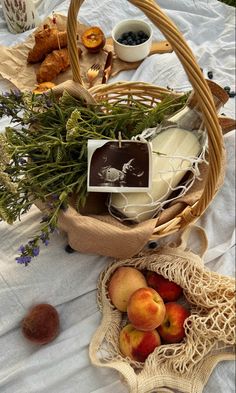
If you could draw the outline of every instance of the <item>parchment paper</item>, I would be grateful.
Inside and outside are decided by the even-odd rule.
[[[22,43],[12,47],[0,46],[1,59],[0,68],[0,75],[9,81],[22,91],[27,90],[33,90],[37,86],[36,73],[41,63],[33,64],[28,64],[27,61],[28,52],[34,45],[35,40],[34,36],[37,31],[42,28],[44,24],[48,24],[52,26],[52,21],[50,18],[46,18],[40,26]],[[95,63],[100,63],[100,72],[94,83],[95,84],[100,84],[102,79],[103,71],[108,51],[113,51],[113,57],[112,76],[125,69],[136,69],[141,62],[127,63],[120,60],[115,56],[113,48],[109,39],[103,50],[96,54],[90,54],[80,42],[80,37],[84,30],[89,27],[78,22],[78,45],[82,51],[80,58],[80,68],[81,76],[85,86],[88,87],[88,84],[86,74],[89,67]],[[58,75],[53,81],[56,85],[72,78],[71,68],[68,68],[68,70]],[[66,29],[67,17],[59,14],[55,14],[58,30],[62,31]]]

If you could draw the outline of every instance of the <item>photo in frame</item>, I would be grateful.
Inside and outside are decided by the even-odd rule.
[[[151,148],[148,142],[117,140],[88,140],[88,166],[87,189],[90,192],[145,192],[150,190],[151,184],[151,169],[152,164],[151,157]]]

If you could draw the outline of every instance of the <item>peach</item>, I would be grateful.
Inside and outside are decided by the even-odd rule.
[[[108,285],[108,293],[112,303],[118,310],[122,312],[126,312],[127,308],[128,301],[133,292],[140,288],[147,286],[146,280],[143,274],[139,270],[132,267],[128,267],[122,266],[117,269],[113,274]]]
[[[24,318],[22,322],[22,332],[25,337],[32,342],[39,344],[46,344],[50,342],[58,335],[59,331],[59,316],[56,308],[49,304],[39,304],[32,307]]]
[[[147,271],[146,278],[148,286],[151,287],[157,291],[164,301],[165,302],[170,302],[175,301],[181,297],[183,291],[181,287],[177,284],[167,279],[161,275],[153,271]]]
[[[134,360],[140,362],[144,362],[150,353],[152,353],[156,347],[160,346],[161,344],[160,336],[156,330],[148,331],[146,332],[135,329],[132,324],[128,324],[121,330],[119,338],[119,344],[121,353],[125,356],[129,357]]]
[[[105,36],[103,32],[100,28],[96,26],[92,26],[87,29],[82,33],[81,38],[82,43],[88,51],[92,53],[96,53],[100,51],[104,46],[106,42],[106,40]]]
[[[162,299],[158,293],[153,289],[149,287],[141,288],[135,291],[131,296],[129,300],[127,308],[127,312],[129,320],[137,330],[148,331],[152,330],[156,328],[163,322],[165,315],[166,310],[165,305]]]
[[[190,315],[189,310],[180,304],[175,302],[165,303],[166,309],[166,315],[163,322],[157,329],[161,337],[165,343],[177,343],[181,341],[185,336],[184,322]]]

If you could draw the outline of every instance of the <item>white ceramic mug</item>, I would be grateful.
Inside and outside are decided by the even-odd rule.
[[[36,3],[32,0],[1,0],[4,17],[6,21],[8,29],[10,32],[15,34],[24,32],[24,31],[32,29],[36,27],[39,23],[39,19],[36,7]]]

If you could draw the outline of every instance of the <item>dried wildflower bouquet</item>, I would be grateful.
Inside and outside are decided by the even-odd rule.
[[[16,258],[17,262],[27,265],[31,259],[39,254],[40,244],[48,245],[50,234],[56,228],[59,214],[62,210],[66,210],[72,196],[77,210],[85,204],[87,195],[87,139],[102,139],[113,140],[117,138],[120,131],[123,139],[130,139],[141,132],[146,128],[155,126],[163,120],[164,116],[169,115],[178,110],[185,104],[188,95],[176,96],[169,94],[154,107],[149,106],[134,100],[130,100],[128,105],[118,101],[114,104],[105,101],[98,104],[85,104],[82,99],[74,98],[66,91],[58,98],[52,91],[46,94],[38,95],[28,92],[21,92],[17,90],[6,93],[0,96],[0,117],[7,116],[11,117],[11,122],[4,132],[0,134],[0,219],[10,224],[21,218],[35,202],[40,201],[46,208],[47,214],[43,216],[38,234],[33,234],[26,245],[20,247],[20,256]]]

